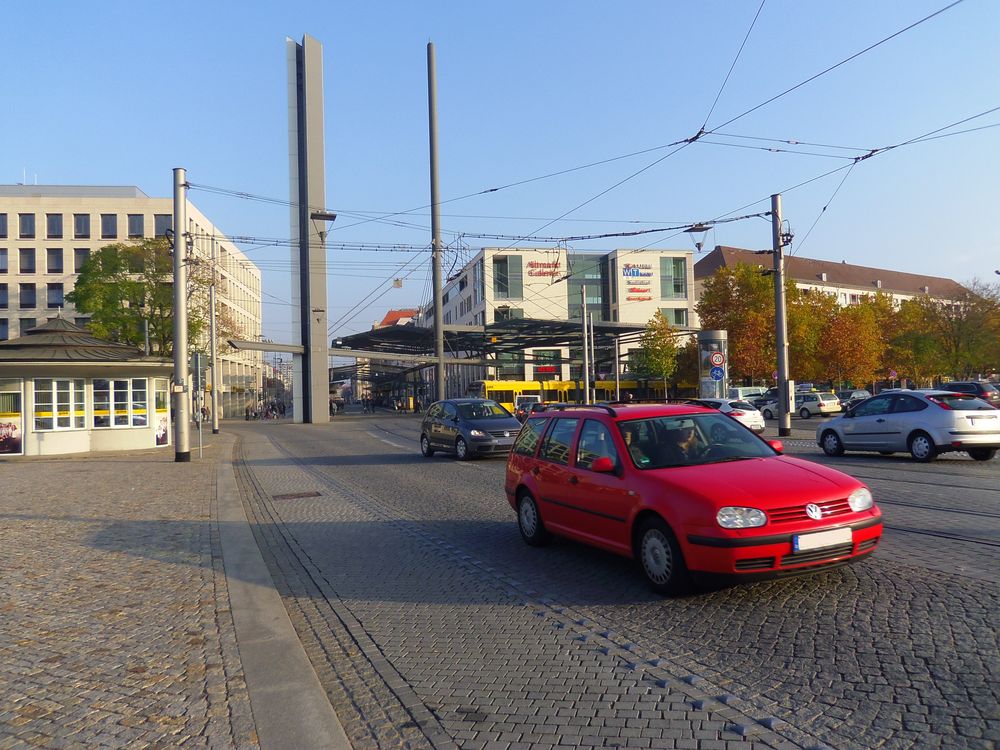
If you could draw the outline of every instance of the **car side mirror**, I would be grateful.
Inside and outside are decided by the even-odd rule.
[[[615,462],[610,457],[602,456],[594,460],[590,467],[592,471],[603,473],[613,473],[615,470]]]
[[[783,454],[783,450],[784,446],[782,441],[773,439],[766,441],[768,445],[779,454]]]

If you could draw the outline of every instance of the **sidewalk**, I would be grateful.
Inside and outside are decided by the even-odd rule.
[[[231,461],[233,436],[203,434],[204,456],[199,458],[195,433],[191,463],[174,463],[174,449],[52,458],[0,460],[0,575],[0,748],[77,747],[348,748],[346,738],[293,630],[254,541],[236,487]]]

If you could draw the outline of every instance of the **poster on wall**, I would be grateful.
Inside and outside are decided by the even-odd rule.
[[[23,422],[21,388],[21,379],[2,379],[0,383],[0,455],[23,455],[23,440],[22,436]]]

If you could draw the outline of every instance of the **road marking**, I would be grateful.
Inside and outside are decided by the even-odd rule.
[[[401,445],[390,440],[381,437],[373,433],[369,432],[368,434],[372,437],[384,443],[399,449],[406,450],[408,449],[408,446]]]

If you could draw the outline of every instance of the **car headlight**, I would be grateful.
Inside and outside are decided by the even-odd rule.
[[[851,509],[856,512],[872,508],[874,504],[871,492],[866,488],[860,488],[853,491],[848,498],[848,502]]]
[[[488,434],[486,432],[476,429],[469,430],[472,437],[488,437]]]
[[[758,509],[747,507],[730,507],[722,507],[717,513],[716,520],[721,527],[729,529],[751,528],[765,525],[767,519],[765,513]]]

